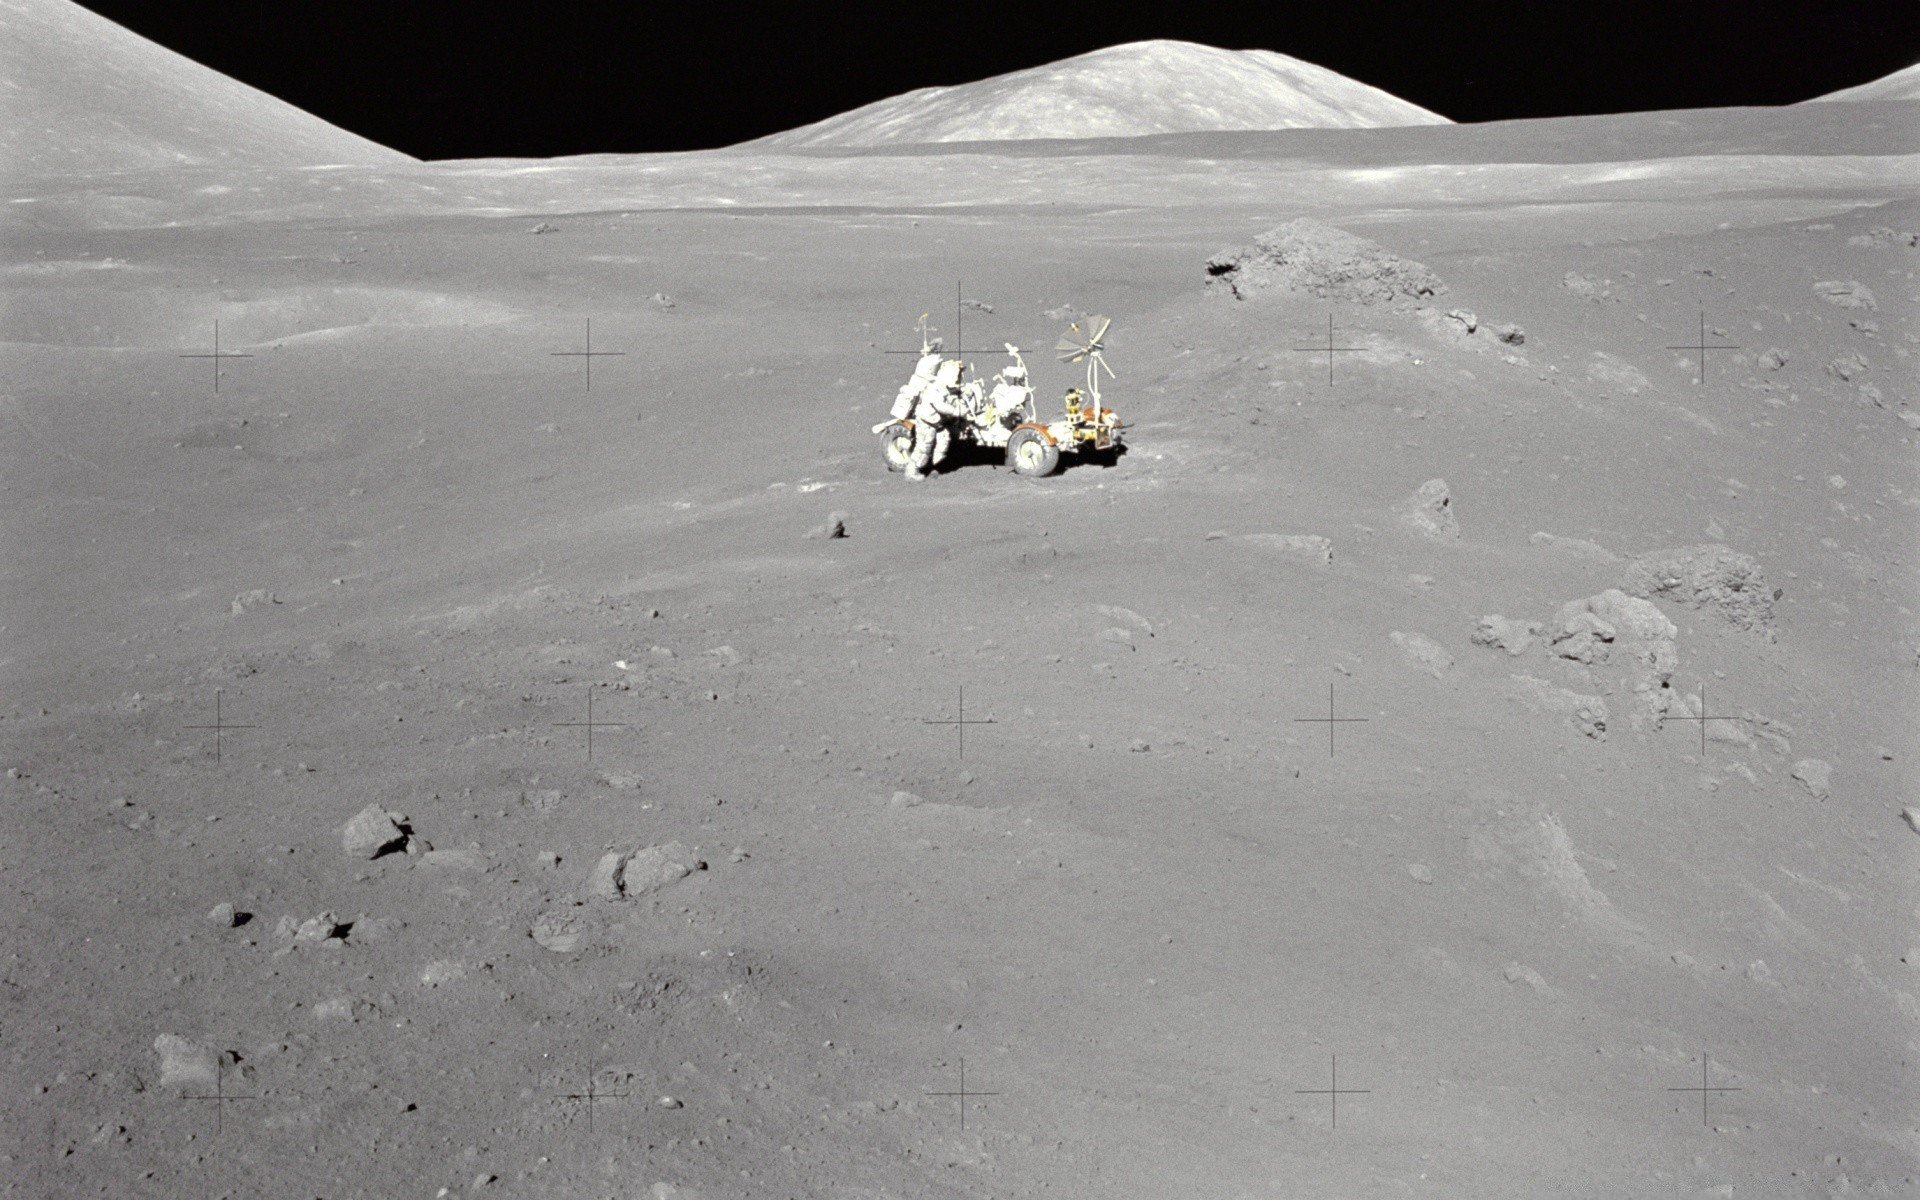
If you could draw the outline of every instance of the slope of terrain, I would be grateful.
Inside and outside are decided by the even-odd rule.
[[[758,140],[748,145],[788,149],[1056,138],[1121,137],[1204,130],[1311,128],[1366,128],[1447,123],[1446,118],[1327,69],[1268,50],[1234,51],[1177,41],[1157,40],[1113,46],[1057,62],[958,86],[925,88],[879,101],[817,123]]]
[[[408,162],[409,158],[333,126],[270,95],[205,68],[67,0],[0,0],[0,161],[12,176],[124,170],[177,165],[279,167]]]

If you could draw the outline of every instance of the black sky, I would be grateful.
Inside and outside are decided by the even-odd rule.
[[[901,3],[828,7],[687,2],[519,4],[451,2],[93,0],[85,6],[169,48],[380,143],[426,159],[699,149],[735,143],[810,122],[913,88],[970,81],[1127,41],[1169,37],[1236,49],[1270,49],[1314,62],[1460,121],[1795,102],[1882,76],[1920,60],[1920,0],[1779,4],[1736,0],[1391,4],[1360,0],[1175,5]]]

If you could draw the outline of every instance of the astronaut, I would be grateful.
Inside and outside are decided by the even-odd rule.
[[[941,342],[934,340],[919,360],[912,378],[899,390],[891,415],[897,420],[912,419],[914,434],[913,443],[905,473],[907,479],[917,481],[925,479],[932,462],[946,458],[952,435],[946,425],[949,419],[968,414],[960,389],[961,362],[940,356]]]

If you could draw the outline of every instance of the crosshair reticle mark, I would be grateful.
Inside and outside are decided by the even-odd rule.
[[[1333,316],[1329,311],[1328,319],[1327,342],[1326,346],[1293,347],[1293,352],[1325,353],[1327,357],[1328,378],[1329,386],[1334,386],[1333,354],[1340,352],[1354,352],[1365,351],[1368,347],[1338,347],[1333,344],[1334,329]]]
[[[591,321],[589,317],[586,321],[585,348],[579,351],[570,351],[550,352],[550,356],[561,357],[580,357],[584,359],[585,375],[585,391],[591,392],[591,366],[593,357],[614,356],[625,356],[625,351],[596,351],[592,348],[591,333]]]
[[[933,1097],[958,1097],[960,1125],[961,1130],[965,1131],[965,1116],[968,1097],[999,1096],[999,1092],[968,1090],[965,1078],[965,1061],[963,1056],[959,1060],[959,1091],[929,1091],[924,1094]]]
[[[216,1137],[223,1131],[223,1111],[226,1103],[260,1098],[251,1094],[228,1094],[224,1092],[224,1056],[216,1057],[216,1092],[212,1095],[183,1095],[181,1099],[192,1101],[210,1101],[216,1104]]]
[[[1709,715],[1707,708],[1707,692],[1703,681],[1699,692],[1700,708],[1700,715],[1679,715],[1667,714],[1667,719],[1673,720],[1698,722],[1700,729],[1700,751],[1703,758],[1706,754],[1706,725],[1708,721],[1721,720],[1740,721],[1749,719],[1745,717],[1728,715]]]
[[[1338,1097],[1343,1094],[1369,1094],[1372,1089],[1339,1089],[1337,1078],[1337,1054],[1331,1056],[1331,1080],[1329,1089],[1296,1089],[1294,1094],[1326,1094],[1330,1096],[1331,1110],[1331,1127],[1337,1129],[1337,1111]]]
[[[1708,1099],[1710,1093],[1738,1091],[1743,1088],[1726,1086],[1714,1087],[1708,1086],[1708,1056],[1703,1049],[1702,1058],[1702,1084],[1697,1087],[1670,1087],[1665,1090],[1672,1092],[1686,1092],[1697,1091],[1701,1093],[1703,1125],[1710,1125],[1708,1113]]]
[[[597,1090],[597,1060],[590,1060],[587,1089],[583,1092],[559,1093],[557,1098],[567,1101],[584,1101],[587,1109],[590,1136],[594,1133],[595,1105],[598,1101],[629,1098],[630,1093],[625,1091],[613,1092]]]
[[[255,355],[245,353],[223,352],[220,347],[219,323],[217,319],[213,322],[213,349],[211,353],[189,353],[177,355],[182,358],[202,358],[211,360],[213,374],[212,381],[214,393],[218,393],[221,361],[225,359],[251,358]]]
[[[1335,715],[1334,694],[1334,685],[1329,682],[1329,715],[1325,718],[1295,718],[1295,723],[1327,723],[1329,727],[1329,757],[1334,757],[1334,741],[1335,727],[1341,723],[1365,723],[1368,718],[1340,718]]]
[[[223,689],[215,688],[215,721],[211,724],[186,725],[182,728],[200,730],[212,730],[215,734],[214,742],[216,762],[220,762],[222,757],[222,735],[224,731],[233,730],[254,729],[259,727],[251,724],[233,724],[224,722],[222,703],[223,697]]]
[[[991,348],[965,348],[963,337],[963,315],[964,302],[961,282],[956,281],[956,313],[955,346],[951,351],[942,346],[941,353],[954,355],[971,354],[995,354],[1003,352],[1005,346],[998,346]],[[881,353],[897,355],[911,354],[916,356],[926,354],[926,350],[885,349]],[[926,331],[923,324],[923,336]]]
[[[622,722],[596,721],[593,714],[593,685],[586,685],[586,719],[582,721],[570,721],[552,722],[555,727],[583,727],[586,731],[586,759],[591,762],[593,748],[593,737],[595,728],[623,727],[628,723]]]
[[[922,719],[922,723],[931,724],[947,724],[955,726],[958,737],[958,757],[964,758],[964,730],[967,725],[976,724],[991,724],[996,722],[993,718],[968,720],[964,716],[964,687],[960,686],[958,693],[957,719]]]
[[[1697,351],[1699,355],[1699,364],[1698,385],[1704,385],[1705,367],[1708,351],[1717,350],[1736,350],[1742,348],[1738,345],[1718,344],[1709,344],[1705,342],[1704,318],[1704,308],[1701,308],[1699,318],[1699,329],[1697,343],[1688,345],[1669,345],[1666,349],[1688,349]]]

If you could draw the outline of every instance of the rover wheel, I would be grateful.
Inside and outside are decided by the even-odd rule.
[[[1007,464],[1017,474],[1033,477],[1043,477],[1051,474],[1058,468],[1060,461],[1060,450],[1040,431],[1033,429],[1021,429],[1014,432],[1007,446]]]
[[[883,457],[889,470],[896,472],[904,471],[910,462],[914,436],[912,427],[903,422],[895,422],[882,431],[881,446]]]

